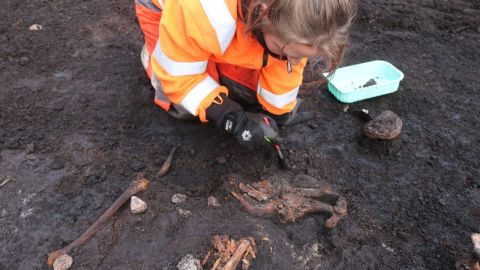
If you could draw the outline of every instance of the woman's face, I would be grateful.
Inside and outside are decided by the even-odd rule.
[[[270,51],[283,57],[287,60],[293,65],[298,65],[301,61],[302,58],[309,57],[317,57],[321,55],[319,50],[310,45],[297,42],[289,42],[281,39],[273,34],[269,33],[264,33],[264,39],[267,46]]]

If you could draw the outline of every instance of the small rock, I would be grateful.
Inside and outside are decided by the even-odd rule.
[[[343,112],[345,113],[348,112],[349,108],[349,105],[345,105],[343,108]]]
[[[318,124],[311,122],[309,122],[308,125],[310,128],[316,130],[314,129],[318,129]]]
[[[178,211],[181,216],[187,217],[192,215],[192,212],[188,210],[186,210],[179,208]]]
[[[31,31],[38,31],[43,30],[43,29],[42,25],[38,24],[34,24],[30,26],[29,29]]]
[[[202,268],[200,260],[195,258],[192,254],[188,254],[184,256],[177,265],[177,269],[180,270],[201,270],[204,268]]]
[[[27,144],[25,148],[25,153],[28,154],[32,154],[34,151],[34,144],[32,143],[28,144]]]
[[[324,249],[323,245],[319,243],[314,243],[311,248],[312,248],[312,251],[318,254],[319,253],[323,251]]]
[[[177,204],[184,203],[186,200],[187,196],[183,194],[174,194],[171,199],[172,203]]]
[[[190,149],[190,154],[193,156],[195,154],[195,150],[194,149]]]
[[[56,270],[66,270],[70,268],[73,263],[73,258],[67,254],[63,254],[56,259],[53,265],[53,269]]]
[[[438,200],[439,204],[443,206],[446,206],[447,203],[445,199],[441,198],[439,199]]]
[[[218,164],[224,164],[228,161],[227,160],[225,156],[220,156],[222,157],[218,157],[216,160]]]
[[[69,81],[71,80],[73,76],[71,72],[69,71],[59,71],[54,73],[53,72],[53,77],[58,81]]]
[[[21,27],[24,23],[22,19],[17,20],[15,23],[12,24],[13,27],[17,28]]]
[[[27,65],[29,62],[29,58],[24,56],[25,57],[21,57],[19,61],[19,64],[23,66]]]
[[[221,206],[217,198],[213,196],[209,196],[208,199],[208,206],[216,207],[220,207]]]
[[[131,170],[135,172],[138,172],[145,168],[145,165],[140,161],[136,159],[135,159],[131,161],[130,166]]]
[[[474,246],[474,250],[476,254],[478,260],[479,259],[480,261],[480,235],[479,233],[475,233],[471,235],[471,238]]]
[[[389,140],[393,139],[398,136],[401,132],[403,123],[401,119],[396,114],[391,111],[383,111],[383,112],[372,120],[365,124],[363,129],[366,136],[371,139],[385,140]]]
[[[26,218],[32,215],[33,213],[33,208],[29,208],[31,209],[28,209],[24,211],[21,212],[20,215],[21,218]]]
[[[139,214],[145,212],[147,209],[147,205],[144,201],[139,198],[135,196],[132,196],[130,202],[130,208],[132,213],[135,214]]]
[[[57,156],[52,160],[52,161],[49,166],[50,169],[55,170],[59,170],[64,168],[65,164],[61,157]]]
[[[27,154],[26,156],[25,154],[25,159],[32,161],[34,161],[38,159],[36,155],[32,154]]]
[[[375,85],[378,83],[373,79],[371,79],[368,81],[363,85],[362,84],[362,88],[368,87],[371,86]]]

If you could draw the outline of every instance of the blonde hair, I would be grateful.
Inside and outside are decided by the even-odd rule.
[[[288,42],[297,42],[311,45],[315,48],[321,50],[324,56],[327,71],[333,71],[340,63],[348,46],[350,27],[355,16],[357,8],[357,4],[356,0],[242,0],[242,15],[246,28],[246,33],[250,33],[257,34],[262,32],[271,33]],[[260,4],[264,4],[267,8],[260,8]],[[253,2],[257,2],[256,6]]]

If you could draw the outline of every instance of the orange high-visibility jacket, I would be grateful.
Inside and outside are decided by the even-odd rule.
[[[153,85],[161,83],[161,93],[156,95],[156,99],[161,103],[161,99],[178,104],[192,114],[199,117],[203,122],[207,121],[205,111],[220,93],[228,94],[228,89],[220,84],[207,71],[207,66],[212,63],[224,63],[250,69],[260,70],[257,89],[257,97],[260,104],[269,112],[276,115],[287,113],[294,109],[304,67],[307,59],[303,59],[299,65],[293,67],[291,73],[287,72],[286,61],[269,56],[266,66],[262,67],[264,50],[260,43],[250,35],[244,35],[245,25],[239,19],[238,11],[241,0],[163,0],[136,0],[137,5],[162,14],[159,25],[158,40],[148,56],[149,60],[145,67],[150,73]]]

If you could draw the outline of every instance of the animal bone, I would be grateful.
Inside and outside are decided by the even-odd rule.
[[[225,265],[222,270],[235,270],[238,264],[242,259],[242,258],[247,251],[247,250],[251,245],[250,240],[245,239],[240,242],[240,243],[235,251],[229,260]]]
[[[73,263],[73,258],[67,254],[64,254],[56,259],[53,265],[54,270],[66,270],[70,268]]]
[[[265,180],[264,181],[252,183],[251,185],[246,185],[242,183],[238,183],[238,188],[245,193],[241,195],[234,191],[230,192],[251,214],[263,216],[269,216],[278,213],[282,222],[295,222],[298,218],[310,213],[325,212],[331,214],[325,223],[325,227],[330,228],[334,228],[338,223],[347,213],[347,202],[345,198],[327,188],[295,188],[288,186],[275,187]],[[323,197],[336,199],[336,204],[332,205],[313,199]],[[237,186],[235,179],[230,179],[230,183]]]
[[[175,146],[170,152],[168,156],[161,166],[159,170],[156,175],[157,179],[158,178],[162,177],[168,173],[169,169],[170,169],[174,154],[178,146]]]
[[[256,258],[255,251],[255,242],[253,238],[242,238],[238,241],[231,239],[226,235],[216,235],[212,237],[211,242],[214,247],[215,252],[214,255],[215,256],[213,265],[211,269],[212,270],[220,269],[225,270],[235,270],[240,262],[242,262],[242,269],[246,270],[250,267],[252,259]],[[203,261],[203,265],[207,264],[208,261],[211,256],[212,251],[211,249]]]
[[[49,266],[52,266],[57,258],[62,255],[70,253],[73,249],[82,245],[90,239],[99,229],[103,225],[107,222],[130,197],[138,193],[147,189],[149,182],[146,178],[142,178],[137,180],[132,181],[128,188],[124,191],[116,201],[109,207],[99,219],[93,224],[79,237],[71,243],[61,249],[49,253],[48,260],[47,262]]]

